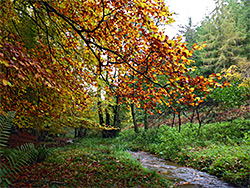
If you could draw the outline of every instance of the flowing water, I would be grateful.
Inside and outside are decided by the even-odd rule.
[[[175,182],[175,183],[178,187],[201,188],[234,188],[234,186],[230,185],[227,183],[220,180],[216,177],[208,174],[191,168],[183,167],[175,163],[161,159],[154,155],[149,153],[140,151],[141,152],[131,152],[130,150],[131,155],[141,163],[144,167],[158,171],[167,179]]]

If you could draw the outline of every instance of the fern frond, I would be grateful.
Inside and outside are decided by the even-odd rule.
[[[10,135],[12,126],[12,121],[15,116],[15,112],[9,112],[6,114],[0,114],[0,157],[4,155],[7,160],[8,164],[9,165],[3,164],[1,164],[0,173],[0,187],[9,187],[11,184],[11,180],[16,176],[23,166],[27,165],[31,162],[36,162],[40,160],[39,156],[43,150],[47,153],[45,147],[41,149],[37,150],[34,145],[33,143],[27,143],[21,146],[14,149],[8,150],[4,150],[5,147]]]
[[[5,143],[8,141],[11,131],[12,125],[12,121],[15,116],[15,112],[13,111],[11,111],[6,114],[0,114],[0,156],[2,155],[2,151],[3,147],[7,146],[6,145]]]
[[[1,178],[0,185],[3,187],[8,187],[10,184],[10,180],[13,180],[12,176],[13,177],[15,177],[22,168],[24,166],[30,163],[31,162],[35,162],[37,158],[38,154],[38,152],[33,143],[27,143],[23,145],[14,149],[10,150],[7,156],[6,156],[8,163],[8,165],[3,165],[2,164],[0,173],[1,175],[0,180]]]

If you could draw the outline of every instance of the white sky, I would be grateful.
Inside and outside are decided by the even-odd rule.
[[[169,7],[170,12],[174,12],[177,14],[172,17],[177,21],[169,26],[166,26],[165,33],[171,38],[176,37],[179,29],[177,25],[187,25],[188,23],[188,18],[191,17],[192,19],[193,25],[195,25],[201,22],[205,16],[209,14],[215,7],[215,5],[214,0],[165,0],[166,5]]]

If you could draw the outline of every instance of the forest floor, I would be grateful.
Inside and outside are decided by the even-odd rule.
[[[89,187],[170,187],[171,183],[164,179],[156,172],[149,171],[149,170],[142,167],[140,163],[133,158],[130,154],[118,147],[113,147],[112,139],[102,139],[94,138],[90,139],[86,138],[75,143],[62,147],[51,148],[51,155],[44,161],[40,163],[34,163],[23,167],[22,170],[13,182],[12,187]]]
[[[99,139],[99,141],[84,139],[78,143],[70,144],[70,138],[56,138],[50,139],[50,142],[39,142],[38,137],[25,130],[11,135],[8,144],[9,147],[19,146],[26,143],[33,143],[36,145],[46,144],[47,147],[50,147],[53,154],[45,162],[31,164],[24,167],[13,183],[13,187],[74,187],[78,186],[91,187],[112,187],[116,186],[121,187],[167,187],[172,184],[161,178],[158,173],[149,171],[142,166],[124,152],[130,146],[142,150],[146,145],[151,146],[148,142],[152,136],[149,131],[149,137],[140,135],[131,140],[126,139],[131,137],[131,133],[117,141],[122,143],[120,147],[114,148],[109,145],[109,139]],[[238,164],[238,160],[246,152],[250,152],[246,149],[242,149],[236,141],[229,139],[229,145],[226,145],[222,151],[219,146],[212,144],[213,148],[204,149],[204,147],[196,147],[194,142],[190,148],[183,147],[183,149],[179,148],[183,153],[176,151],[177,157],[172,159],[180,163],[188,165],[197,168],[211,168],[210,163],[206,164],[204,163],[214,159],[210,157],[214,151],[219,152],[226,152],[230,150],[239,151],[236,153],[242,153],[241,156],[231,156],[217,159],[227,161],[231,158],[233,159],[232,166],[236,166],[244,170],[242,164]],[[234,119],[238,117],[244,117],[250,114],[250,107],[246,106],[239,109],[236,108],[226,112],[221,111],[220,116],[215,116],[214,121],[221,121],[225,116]],[[163,119],[149,118],[150,127],[155,127],[161,124],[171,125],[172,121],[170,118],[166,120]],[[223,166],[219,166],[223,170],[225,167],[231,174],[231,169],[223,161]],[[235,179],[242,179],[240,176],[244,177],[247,172],[243,172]],[[188,122],[188,118],[182,117],[183,124]],[[233,173],[227,177],[233,180]],[[153,149],[152,153],[158,153]],[[210,153],[203,153],[208,150]],[[143,146],[138,146],[144,142]],[[124,143],[128,144],[124,148]],[[203,152],[201,156],[197,154]],[[246,156],[244,160],[249,160]],[[208,166],[203,167],[203,163]],[[244,181],[248,181],[245,176]],[[178,141],[177,136],[174,140]],[[174,142],[167,145],[175,144]],[[191,147],[192,151],[188,151]],[[194,163],[195,160],[199,162]],[[177,126],[178,122],[174,125]],[[224,136],[222,134],[218,136]]]

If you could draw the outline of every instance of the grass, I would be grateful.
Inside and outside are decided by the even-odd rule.
[[[198,169],[219,177],[230,183],[232,183],[238,186],[246,187],[250,185],[250,119],[238,119],[231,122],[213,123],[204,125],[198,135],[198,124],[189,124],[183,125],[181,134],[178,132],[178,128],[172,128],[166,125],[162,125],[159,129],[155,128],[149,129],[146,133],[141,130],[141,133],[136,135],[132,130],[127,130],[121,133],[121,137],[116,138],[125,143],[124,147],[134,150],[142,150],[157,154],[163,158],[180,163],[180,164]]]
[[[221,144],[222,145],[211,145],[205,148],[201,148],[191,149],[187,152],[179,153],[179,157],[176,158],[176,161],[180,163],[185,165],[194,167],[200,170],[206,171],[211,174],[218,176],[216,177],[221,177],[228,181],[237,185],[245,186],[249,185],[250,181],[250,163],[249,157],[250,153],[250,149],[249,145],[233,146]]]
[[[164,124],[159,128],[151,128],[146,132],[142,131],[136,135],[132,129],[124,130],[116,139],[87,138],[79,140],[75,143],[68,146],[55,148],[51,151],[52,155],[44,162],[38,163],[25,167],[14,183],[14,187],[27,187],[31,186],[36,187],[168,187],[174,184],[161,178],[159,174],[144,168],[126,151],[129,150],[142,150],[157,154],[163,158],[210,173],[238,186],[245,187],[250,185],[250,119],[239,119],[232,122],[228,122],[207,124],[203,126],[198,136],[198,124],[189,124],[183,125],[181,134],[176,127],[172,128]]]
[[[114,144],[114,140],[110,139],[90,138],[80,140],[78,142],[68,146],[57,148],[52,151],[53,154],[45,161],[41,163],[36,163],[30,166],[26,166],[17,178],[17,181],[12,185],[15,187],[30,187],[28,186],[37,187],[169,187],[170,183],[160,177],[160,175],[155,172],[150,171],[142,167],[129,153],[125,152],[123,147],[119,144]]]

